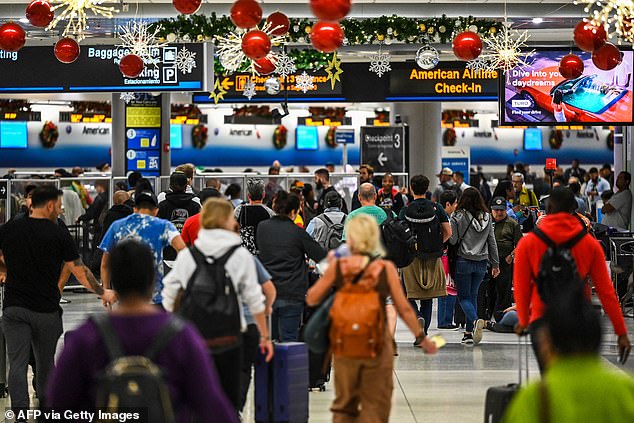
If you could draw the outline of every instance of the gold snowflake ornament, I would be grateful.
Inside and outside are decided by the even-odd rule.
[[[492,71],[497,69],[507,71],[519,66],[531,66],[532,62],[528,59],[533,55],[534,51],[525,51],[527,45],[526,43],[530,36],[527,31],[521,31],[512,30],[509,25],[505,24],[499,34],[484,39],[487,46],[487,52],[483,53],[479,58],[481,63],[487,63],[488,70]]]
[[[67,20],[68,22],[62,34],[62,38],[72,34],[78,42],[86,38],[85,32],[87,28],[87,14],[89,10],[93,15],[111,19],[118,10],[113,6],[107,6],[107,4],[120,4],[119,0],[52,0],[50,1],[54,6],[50,9],[53,11],[62,10],[60,14],[48,25],[47,30],[54,29],[62,21]]]

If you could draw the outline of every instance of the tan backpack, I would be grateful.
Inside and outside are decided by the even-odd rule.
[[[362,359],[375,358],[380,354],[384,341],[385,319],[385,306],[378,289],[380,283],[387,285],[385,268],[383,268],[378,278],[362,278],[368,266],[360,272],[352,282],[344,283],[341,272],[340,263],[337,261],[337,269],[336,282],[343,284],[336,293],[332,307],[329,314],[331,323],[330,334],[331,349],[335,357]]]

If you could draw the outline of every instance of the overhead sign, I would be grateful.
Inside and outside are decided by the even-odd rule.
[[[406,144],[405,135],[405,130],[403,126],[389,126],[385,127],[365,126],[361,128],[361,162],[373,166],[376,172],[380,173],[389,172],[395,173],[406,172],[405,159]]]
[[[213,52],[210,43],[192,43],[188,44],[170,44],[165,47],[151,49],[152,63],[146,65],[144,70],[136,79],[123,76],[119,69],[119,61],[130,51],[119,46],[109,45],[82,46],[79,58],[71,64],[64,64],[58,61],[54,54],[52,46],[40,47],[25,47],[0,61],[0,72],[3,76],[0,93],[94,92],[191,91],[209,90],[213,85]],[[37,73],[36,69],[43,70]]]
[[[465,62],[440,62],[437,68],[430,70],[423,70],[414,63],[407,62],[404,66],[395,66],[389,74],[390,79],[389,94],[388,100],[395,100],[402,99],[397,96],[406,96],[408,100],[418,96],[422,100],[460,100],[464,99],[497,100],[498,96],[498,83],[499,71],[491,71],[467,69]]]
[[[470,165],[470,146],[456,146],[450,147],[442,146],[442,163],[441,167],[443,168],[447,167],[451,169],[455,172],[460,171],[464,176],[464,180],[467,184],[469,183]]]
[[[216,94],[221,89],[225,92],[219,102],[260,103],[283,100],[285,96],[285,86],[287,85],[289,99],[323,98],[335,101],[340,100],[346,100],[342,96],[342,83],[337,81],[333,89],[331,85],[331,81],[327,79],[327,73],[323,70],[319,70],[314,72],[307,71],[308,75],[313,76],[313,87],[309,89],[304,93],[297,85],[296,77],[300,75],[300,73],[289,75],[286,82],[280,76],[278,79],[280,86],[280,91],[272,95],[267,93],[265,85],[266,81],[272,78],[269,76],[255,76],[248,73],[239,73],[228,76],[218,76],[220,88],[216,88]],[[210,93],[201,92],[194,95],[194,103],[214,103],[214,99],[210,97]],[[256,94],[250,101],[243,93],[245,84],[250,80],[254,82]]]
[[[337,128],[335,132],[335,140],[337,144],[354,144],[354,129],[349,129]]]

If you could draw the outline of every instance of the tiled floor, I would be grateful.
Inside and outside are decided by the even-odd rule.
[[[399,323],[396,337],[400,354],[395,360],[395,387],[391,421],[396,423],[443,422],[478,423],[483,421],[485,393],[488,387],[517,381],[518,351],[517,336],[510,334],[498,334],[485,331],[483,343],[476,347],[465,347],[460,344],[461,333],[454,331],[440,331],[447,341],[447,345],[435,356],[427,356],[411,346],[412,338],[403,325]],[[72,302],[64,306],[64,325],[66,330],[70,330],[84,320],[87,315],[102,309],[93,294],[71,294],[66,295]],[[332,420],[328,410],[333,396],[332,386],[328,385],[326,392],[311,392],[310,397],[310,423],[324,423]],[[616,363],[616,342],[609,323],[606,319],[603,354],[607,361]],[[537,377],[537,366],[531,355],[530,366],[531,377]],[[634,319],[628,318],[627,322],[630,334],[634,334]],[[634,356],[625,368],[634,375]],[[246,411],[244,422],[253,422],[252,412]],[[430,333],[435,333],[436,322],[432,321]],[[0,405],[9,406],[9,400],[0,400]]]

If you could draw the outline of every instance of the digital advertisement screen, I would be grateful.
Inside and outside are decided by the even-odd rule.
[[[565,55],[570,54],[570,50],[554,50],[542,49],[534,52],[528,61],[533,63],[529,66],[518,66],[503,75],[500,99],[502,125],[520,124],[525,125],[564,125],[568,123],[607,125],[631,124],[633,119],[632,95],[633,83],[632,79],[633,59],[633,51],[622,51],[622,62],[612,71],[602,71],[593,64],[590,52],[573,51],[584,61],[584,73],[577,79],[565,80],[559,72],[559,62]]]
[[[319,145],[318,128],[315,126],[305,126],[299,125],[296,129],[296,150],[318,150]]]
[[[543,149],[542,142],[542,130],[539,128],[528,128],[524,130],[524,150],[529,151],[540,151]]]
[[[170,149],[183,149],[183,126],[180,124],[170,124]]]
[[[21,121],[0,121],[0,148],[5,149],[26,149],[28,145],[27,126],[27,122]]]

